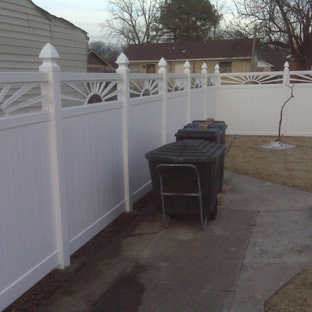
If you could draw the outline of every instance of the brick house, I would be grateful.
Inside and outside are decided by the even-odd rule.
[[[129,67],[131,72],[144,73],[157,73],[159,60],[164,57],[168,64],[168,73],[182,73],[184,63],[188,60],[191,65],[191,71],[194,73],[200,73],[202,64],[205,62],[208,66],[208,71],[213,72],[216,64],[220,65],[220,72],[250,72],[252,67],[252,59],[253,39],[243,39],[239,40],[216,40],[204,42],[177,42],[165,43],[143,44],[131,44],[123,51],[130,61]],[[256,71],[270,71],[272,65],[257,59],[255,56]]]

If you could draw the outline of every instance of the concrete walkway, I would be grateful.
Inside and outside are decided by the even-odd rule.
[[[258,312],[263,311],[264,301],[299,271],[312,263],[312,194],[225,171],[225,185],[230,185],[230,190],[224,196],[224,205],[219,207],[219,214],[216,220],[208,223],[205,231],[201,230],[199,217],[188,217],[182,216],[173,218],[168,229],[163,228],[161,216],[157,214],[147,217],[141,222],[126,229],[123,234],[64,286],[37,311],[52,312],[86,311],[97,312],[129,312],[134,311],[147,312],[154,311],[187,312]]]

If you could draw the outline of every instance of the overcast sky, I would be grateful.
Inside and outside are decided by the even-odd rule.
[[[101,30],[100,24],[104,22],[106,18],[108,18],[107,12],[107,8],[108,0],[39,0],[32,0],[36,5],[42,8],[47,11],[51,14],[65,19],[80,28],[87,32],[90,40],[105,40],[104,34]],[[233,0],[210,0],[214,4],[218,2],[220,3],[224,2],[231,3]]]
[[[51,14],[65,19],[88,33],[90,40],[105,40],[104,35],[99,25],[104,22],[107,17],[107,0],[39,0],[32,0],[36,5],[42,8],[47,11]]]

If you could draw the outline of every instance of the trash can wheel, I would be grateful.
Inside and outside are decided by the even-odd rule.
[[[207,223],[208,217],[209,216],[204,216],[204,218],[201,225],[203,231],[205,231]]]
[[[169,215],[165,215],[164,213],[163,218],[164,228],[168,229],[167,228],[169,227],[170,221],[170,216]]]
[[[216,205],[211,213],[210,218],[210,220],[216,220],[218,212],[218,208]]]

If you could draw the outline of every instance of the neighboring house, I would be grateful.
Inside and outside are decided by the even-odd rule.
[[[87,72],[100,73],[115,73],[116,71],[105,59],[94,50],[90,50],[88,53],[88,65]]]
[[[286,59],[289,64],[289,69],[292,71],[298,71],[298,66],[297,61],[291,56],[293,55],[288,55],[286,58]],[[312,67],[311,65],[311,69],[312,71]]]
[[[130,62],[129,67],[131,72],[144,73],[152,73],[157,72],[159,60],[163,57],[168,63],[168,73],[182,73],[184,69],[182,65],[188,60],[191,66],[192,73],[200,73],[202,64],[205,62],[208,67],[208,72],[213,72],[216,64],[219,64],[220,72],[247,72],[251,71],[252,65],[252,58],[253,40],[249,39],[242,39],[240,40],[216,40],[204,42],[179,42],[147,44],[136,45],[132,44],[127,47],[124,52]],[[255,63],[258,65],[256,71],[270,70],[272,65],[259,61],[255,56]]]
[[[255,58],[255,62],[257,65],[257,70],[258,72],[262,72],[271,71],[272,67],[273,67],[273,65],[269,63],[262,60],[258,60],[257,55]]]
[[[50,43],[55,47],[61,57],[57,62],[63,72],[87,72],[88,38],[87,33],[64,19],[52,15],[47,12],[36,5],[30,0],[0,0],[0,71],[4,72],[13,71],[36,71],[42,62],[38,57],[41,50],[46,43]]]

